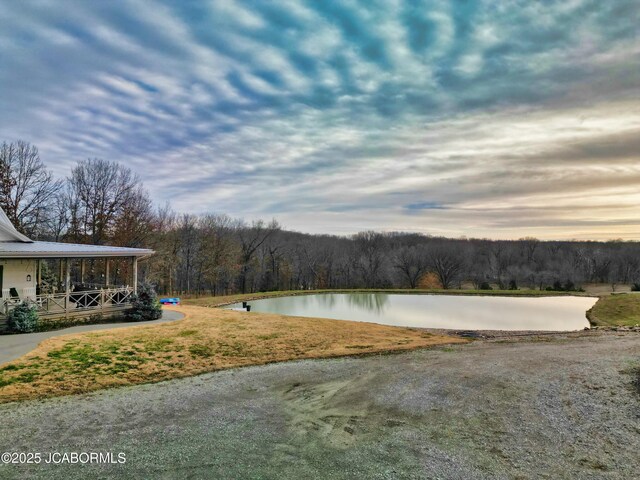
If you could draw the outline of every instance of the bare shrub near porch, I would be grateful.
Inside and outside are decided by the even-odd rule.
[[[23,302],[12,309],[7,316],[7,324],[10,330],[10,331],[18,333],[30,333],[36,331],[39,325],[39,317],[37,312],[35,306],[27,302]]]
[[[155,290],[152,285],[144,283],[139,286],[137,295],[135,295],[132,301],[132,309],[127,316],[128,320],[133,321],[142,321],[155,320],[162,317],[162,309]]]

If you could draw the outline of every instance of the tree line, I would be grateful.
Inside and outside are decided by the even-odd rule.
[[[176,213],[169,205],[155,207],[140,178],[124,165],[99,159],[78,161],[66,179],[57,179],[40,158],[38,149],[25,141],[0,144],[0,205],[18,230],[34,239],[89,244],[153,248],[158,254],[141,263],[140,278],[152,282],[162,294],[193,294],[208,295],[277,290],[362,288],[472,288],[576,290],[586,283],[608,283],[614,291],[621,284],[634,284],[640,289],[640,243],[617,240],[605,242],[587,241],[541,241],[530,237],[517,240],[457,239],[402,232],[389,233],[366,231],[351,236],[313,235],[283,229],[276,220],[248,222],[221,214]]]

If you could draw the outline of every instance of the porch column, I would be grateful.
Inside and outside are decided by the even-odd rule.
[[[109,258],[105,258],[105,284],[107,288],[109,288],[110,282],[110,263]]]
[[[65,279],[65,287],[66,299],[65,304],[66,308],[66,312],[69,313],[70,309],[70,292],[71,280],[70,276],[71,264],[69,257],[65,261],[65,267],[66,272]]]
[[[85,260],[83,257],[80,262],[80,272],[81,284],[84,284],[85,282],[85,273],[86,265]]]
[[[137,293],[138,275],[137,266],[138,261],[137,257],[133,257],[132,260],[133,281],[133,283],[134,293],[138,294]]]
[[[64,267],[63,262],[66,261],[62,258],[60,258],[59,261],[59,274],[58,279],[60,287],[62,288],[64,283]]]

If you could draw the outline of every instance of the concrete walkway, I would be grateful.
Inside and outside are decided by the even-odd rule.
[[[35,349],[39,343],[48,338],[69,334],[118,328],[169,322],[181,319],[184,315],[176,311],[164,309],[162,318],[158,320],[143,322],[126,322],[75,326],[59,330],[26,334],[0,335],[0,365],[13,360]]]

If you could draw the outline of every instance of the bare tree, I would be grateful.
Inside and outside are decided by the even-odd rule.
[[[158,208],[154,216],[154,226],[149,244],[157,253],[147,261],[142,263],[142,268],[148,269],[148,280],[157,285],[162,292],[173,294],[176,283],[176,267],[180,261],[179,250],[180,246],[178,230],[178,221],[176,213],[172,210],[169,204],[164,205],[166,206]]]
[[[132,173],[130,169],[117,163],[98,159],[90,159],[77,164],[68,180],[68,190],[70,217],[68,236],[71,240],[81,243],[87,242],[100,245],[112,240],[115,235],[118,220],[127,215],[127,209],[140,208],[147,210],[146,200],[139,186],[141,182],[140,178]]]
[[[0,146],[0,205],[16,228],[27,235],[37,237],[43,233],[43,228],[50,221],[51,205],[54,201],[55,194],[61,189],[62,181],[54,179],[52,172],[48,171],[40,158],[38,150],[35,146],[23,141],[12,143],[3,142]]]
[[[519,242],[522,246],[528,263],[532,263],[535,259],[535,254],[540,242],[537,238],[533,237],[524,237],[519,240]]]
[[[232,234],[232,219],[225,215],[215,215],[209,214],[201,217],[198,226],[200,233],[200,239],[196,258],[198,275],[197,279],[198,293],[205,287],[215,295],[220,287],[224,290],[228,287],[227,279],[236,272],[236,260],[239,253]]]
[[[199,246],[198,244],[199,238],[197,227],[197,216],[189,214],[183,214],[178,225],[178,249],[180,261],[178,264],[179,268],[178,279],[181,291],[190,292],[193,279],[193,275],[194,265],[196,261],[196,257]]]
[[[69,206],[69,197],[64,192],[55,194],[50,206],[50,214],[48,219],[46,237],[53,241],[58,242],[62,240],[63,236],[67,229],[69,224],[69,215],[70,211]]]
[[[259,288],[263,291],[270,291],[279,289],[281,285],[283,276],[283,270],[286,270],[287,262],[287,246],[280,236],[280,230],[267,239],[260,248],[261,268],[261,274],[259,282]]]
[[[379,287],[383,285],[382,273],[385,251],[385,239],[382,233],[371,231],[365,231],[357,234],[353,237],[354,241],[356,266],[361,272],[364,284],[368,288],[375,287]]]
[[[459,277],[463,270],[464,263],[464,259],[460,252],[455,251],[451,246],[439,245],[431,249],[430,256],[430,266],[436,274],[441,284],[444,289],[449,289]]]
[[[146,190],[140,185],[131,190],[130,194],[123,205],[119,213],[115,218],[113,224],[113,232],[111,236],[111,241],[114,245],[128,247],[143,247],[148,244],[149,238],[154,226],[154,213],[152,203]]]
[[[489,249],[489,263],[492,277],[500,289],[505,289],[506,287],[505,274],[508,268],[512,263],[513,251],[508,243],[501,241],[490,242]]]
[[[423,273],[427,270],[429,264],[426,251],[418,246],[409,246],[407,247],[400,247],[394,257],[394,266],[402,275],[404,279],[406,279],[410,288],[415,289]]]
[[[251,263],[258,248],[272,235],[281,228],[275,220],[266,225],[262,220],[258,221],[254,221],[250,227],[241,222],[236,226],[237,235],[240,242],[241,253],[240,258],[241,263],[239,279],[239,285],[242,293],[246,293],[247,278],[251,268]]]

